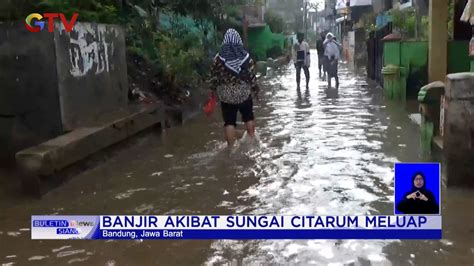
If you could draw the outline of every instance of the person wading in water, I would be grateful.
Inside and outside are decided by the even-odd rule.
[[[304,33],[298,33],[297,36],[298,42],[294,46],[294,55],[293,59],[296,69],[296,73],[297,89],[300,89],[301,69],[303,69],[305,74],[306,82],[306,89],[309,89],[310,74],[309,69],[311,61],[310,60],[310,48],[308,43],[304,39]]]
[[[255,72],[255,65],[249,54],[245,49],[239,33],[234,29],[228,29],[225,35],[220,51],[216,56],[211,71],[211,87],[214,92],[217,92],[217,96],[220,102],[225,129],[225,137],[229,146],[233,146],[236,138],[236,132],[237,112],[241,113],[243,122],[245,123],[248,135],[252,138],[255,138],[255,127],[253,107],[252,91],[258,102],[259,100],[258,96],[259,88]]]
[[[332,78],[335,78],[336,84],[336,89],[340,88],[339,87],[338,68],[338,61],[341,59],[340,50],[341,45],[335,41],[334,35],[331,33],[327,33],[326,39],[323,43],[325,51],[324,56],[325,54],[325,69],[328,75],[328,89],[332,88],[331,87],[331,82]]]
[[[323,79],[323,82],[326,78],[326,71],[324,67],[324,47],[323,42],[325,38],[323,33],[321,33],[320,36],[317,41],[317,47],[318,59],[319,77]]]

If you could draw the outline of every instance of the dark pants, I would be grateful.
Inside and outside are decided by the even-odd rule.
[[[242,103],[238,104],[233,104],[222,102],[221,101],[221,106],[222,114],[225,126],[236,126],[237,118],[237,113],[240,112],[242,116],[242,121],[245,123],[254,120],[253,107],[253,103],[251,95],[247,100]]]
[[[324,62],[324,55],[319,55],[318,53],[318,66],[320,75],[322,74],[320,73],[324,73],[326,72]]]
[[[327,60],[327,64],[326,69],[328,76],[328,85],[329,89],[331,86],[331,82],[332,78],[335,78],[336,82],[336,88],[339,88],[338,68],[338,61],[336,60],[332,60],[328,58]]]
[[[303,64],[301,63],[297,63],[296,65],[295,63],[296,73],[297,84],[298,86],[300,85],[301,75],[301,69],[303,68],[306,80],[306,84],[307,86],[309,85],[310,75],[309,68]]]

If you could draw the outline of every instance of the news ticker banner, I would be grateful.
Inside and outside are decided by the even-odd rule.
[[[239,240],[262,239],[442,239],[442,221],[441,216],[248,216],[244,215],[232,216],[209,215],[205,216],[154,216],[150,215],[142,216],[133,216],[122,215],[118,216],[32,216],[31,231],[31,238],[38,240],[91,239],[115,240],[152,239],[232,239]]]

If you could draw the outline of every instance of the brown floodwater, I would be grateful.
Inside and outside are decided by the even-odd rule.
[[[244,137],[234,149],[227,149],[223,138],[222,123],[218,112],[211,118],[200,116],[186,122],[185,126],[168,129],[162,134],[151,134],[137,139],[135,144],[106,160],[103,164],[79,175],[61,187],[49,193],[42,200],[34,200],[12,194],[2,196],[0,220],[0,262],[4,265],[202,265],[311,265],[474,265],[474,190],[442,188],[443,241],[284,240],[268,241],[36,241],[30,240],[30,215],[51,214],[74,215],[129,214],[151,214],[156,215],[181,214],[358,215],[393,214],[393,166],[395,162],[441,160],[421,153],[418,126],[410,120],[406,106],[385,101],[380,90],[343,66],[340,70],[341,86],[339,90],[326,90],[326,83],[318,80],[315,67],[311,68],[312,78],[309,90],[296,91],[294,67],[290,67],[271,73],[262,80],[263,100],[255,106],[258,128],[258,144],[253,143]]]

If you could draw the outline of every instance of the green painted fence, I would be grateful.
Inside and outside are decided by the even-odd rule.
[[[384,45],[384,64],[385,66],[390,64],[402,66],[407,69],[407,95],[409,98],[417,95],[420,88],[428,83],[428,52],[429,54],[428,42],[412,41],[404,41],[402,42],[386,42]],[[469,72],[471,67],[470,59],[468,55],[469,42],[465,41],[450,41],[448,44],[448,73]]]
[[[448,73],[470,72],[469,44],[469,41],[452,41],[448,43]]]

